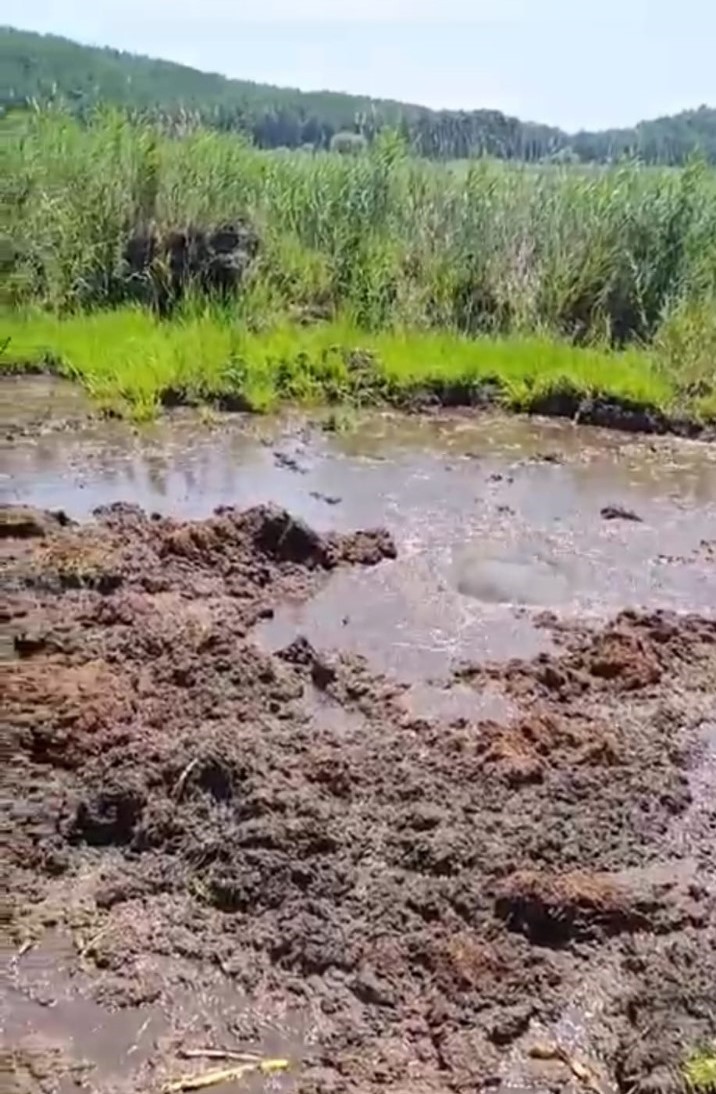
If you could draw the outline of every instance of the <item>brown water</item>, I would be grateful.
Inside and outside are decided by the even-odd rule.
[[[16,437],[0,445],[0,497],[88,516],[97,505],[130,499],[149,510],[200,518],[219,505],[276,502],[320,529],[386,524],[396,537],[400,558],[373,571],[338,573],[308,605],[287,605],[259,631],[262,642],[275,648],[302,631],[317,645],[357,651],[410,682],[443,675],[456,660],[531,655],[550,646],[549,631],[538,625],[540,609],[555,609],[565,616],[603,616],[627,606],[686,610],[716,608],[716,573],[701,544],[716,538],[716,446],[665,439],[651,441],[559,422],[462,414],[419,418],[377,413],[360,417],[348,434],[330,434],[299,420],[223,417],[210,426],[188,412],[140,430],[119,422],[93,422],[85,428]],[[35,393],[28,397],[19,382],[0,405],[17,427],[20,405],[38,413],[37,383],[47,401],[47,379],[22,382]],[[642,522],[602,519],[600,509],[614,503],[635,511]]]

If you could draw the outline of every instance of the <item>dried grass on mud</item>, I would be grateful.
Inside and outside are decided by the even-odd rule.
[[[461,1091],[500,1087],[516,1051],[529,1061],[531,1030],[551,1025],[591,978],[613,968],[608,1005],[589,1036],[612,1089],[678,1090],[684,1051],[716,1035],[716,900],[713,804],[690,826],[687,844],[673,837],[693,810],[687,773],[716,692],[716,621],[625,612],[601,632],[579,630],[562,637],[560,653],[505,665],[463,667],[460,680],[504,688],[520,709],[509,725],[460,719],[445,725],[410,714],[399,686],[354,656],[314,650],[304,639],[273,655],[253,643],[250,628],[284,599],[307,597],[339,565],[374,565],[396,554],[391,538],[382,530],[321,537],[279,509],[222,510],[202,523],[151,517],[130,506],[112,506],[81,528],[53,514],[18,508],[1,513],[6,613],[17,657],[4,670],[8,722],[6,766],[13,929],[17,944],[48,921],[76,927],[79,892],[90,927],[82,953],[97,998],[124,1007],[173,995],[171,957],[191,962],[198,982],[219,975],[259,1002],[295,1007],[313,1019],[319,1032],[295,1079],[302,1092]],[[545,1075],[534,1052],[535,1083],[563,1091],[580,1081],[563,1061]],[[335,718],[315,717],[317,697],[328,701]]]

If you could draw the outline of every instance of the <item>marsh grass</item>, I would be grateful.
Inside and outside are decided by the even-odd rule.
[[[399,139],[387,132],[362,156],[257,151],[234,135],[196,130],[178,138],[105,109],[83,124],[56,110],[10,114],[1,124],[4,188],[1,258],[5,309],[0,326],[12,340],[1,355],[3,368],[41,357],[82,380],[100,401],[125,403],[137,417],[154,415],[160,400],[178,392],[195,399],[240,393],[252,407],[269,407],[278,399],[365,399],[417,384],[475,384],[494,377],[508,406],[528,407],[543,393],[561,387],[619,395],[662,407],[679,404],[705,416],[716,412],[716,171],[697,162],[680,171],[624,166],[592,172],[479,161],[460,171],[408,157]],[[131,303],[161,285],[168,272],[158,258],[141,277],[127,265],[125,250],[130,234],[149,230],[159,239],[192,226],[205,231],[237,221],[253,225],[261,247],[237,293],[211,303],[191,284],[166,323]]]
[[[178,140],[112,111],[100,111],[87,126],[53,110],[12,116],[4,123],[5,233],[9,245],[9,290],[15,302],[39,301],[56,309],[120,302],[132,289],[123,257],[129,231],[151,225],[161,234],[190,225],[208,227],[246,217],[258,231],[263,245],[255,275],[264,303],[274,310],[297,304],[319,304],[351,315],[360,326],[452,326],[467,332],[548,329],[584,339],[609,335],[619,341],[650,337],[671,307],[683,300],[710,300],[716,287],[716,172],[697,162],[681,171],[645,169],[634,164],[588,174],[565,167],[536,169],[480,160],[458,175],[446,167],[410,158],[395,135],[384,133],[367,155],[266,153],[252,148],[236,136],[198,130]]]

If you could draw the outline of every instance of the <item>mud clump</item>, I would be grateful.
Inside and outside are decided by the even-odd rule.
[[[5,673],[5,701],[10,720],[15,730],[17,744],[37,760],[69,767],[79,766],[87,756],[101,748],[99,741],[128,721],[134,712],[131,689],[127,687],[129,680],[103,660],[89,660],[74,664],[52,657],[28,659],[9,665]],[[92,744],[96,736],[99,743]]]
[[[66,526],[71,522],[63,511],[52,512],[39,510],[31,507],[1,504],[0,509],[0,539],[23,539],[36,537],[43,538],[59,528]]]
[[[477,749],[482,755],[485,768],[514,786],[543,780],[550,765],[559,764],[598,766],[606,768],[618,764],[620,759],[617,737],[609,727],[593,719],[573,717],[566,718],[538,709],[533,715],[505,726],[492,722],[481,723]]]
[[[630,895],[608,878],[580,873],[561,875],[525,871],[511,876],[499,891],[496,902],[496,915],[505,921],[509,929],[520,931],[536,944],[557,946],[566,944],[569,940],[647,929],[650,924],[649,916]]]
[[[145,801],[144,795],[141,790],[136,790],[123,784],[114,785],[108,784],[103,787],[100,792],[88,800],[79,804],[75,820],[70,830],[72,839],[93,846],[103,846],[122,845],[130,843],[137,825],[141,817]]]
[[[698,881],[684,856],[682,890],[649,874],[663,868],[670,828],[688,810],[687,752],[714,694],[716,623],[706,618],[624,613],[600,631],[576,628],[565,636],[559,653],[525,662],[471,667],[460,675],[477,689],[487,682],[513,696],[516,713],[503,723],[462,717],[448,724],[416,715],[405,700],[406,685],[375,672],[362,658],[297,639],[275,654],[259,648],[251,629],[281,602],[311,596],[339,566],[381,564],[396,556],[395,544],[384,530],[321,535],[278,507],[223,508],[201,522],[152,517],[131,505],[114,505],[81,526],[48,525],[44,535],[6,537],[4,552],[11,588],[5,612],[18,655],[5,674],[7,842],[15,937],[49,920],[70,930],[87,923],[80,964],[92,992],[128,1007],[158,995],[170,1005],[187,976],[198,993],[217,977],[257,1006],[305,1012],[317,1031],[299,1079],[302,1092],[418,1090],[431,1094],[499,1085],[500,1065],[531,1024],[555,1022],[586,975],[608,956],[622,979],[608,1020],[618,1051],[613,1071],[643,1078],[652,1066],[674,1067],[683,1035],[696,1040],[716,1034],[716,925],[709,883]],[[644,1001],[659,977],[668,950],[678,951],[683,977],[661,993],[658,1045],[650,1033]],[[636,1031],[647,1049],[638,1058],[628,1047]],[[707,863],[708,848],[696,847],[693,857]]]
[[[464,665],[454,672],[457,680],[503,679],[510,694],[564,701],[592,697],[599,693],[608,696],[622,693],[649,694],[658,692],[674,662],[709,660],[716,640],[716,619],[693,616],[682,617],[666,612],[640,615],[632,611],[624,611],[604,629],[596,632],[585,628],[582,633],[573,631],[566,650],[557,654],[541,654],[531,662],[512,661],[507,665],[482,666]]]
[[[641,689],[660,682],[663,670],[653,647],[636,635],[616,631],[606,635],[590,649],[583,660],[586,670],[592,678],[614,683],[623,690]]]
[[[384,559],[394,559],[397,554],[394,543],[389,533],[384,530],[362,531],[347,535],[331,533],[321,536],[302,521],[296,519],[283,510],[272,507],[265,507],[260,510],[252,510],[242,521],[257,551],[279,562],[293,562],[304,566],[331,569],[344,562],[355,565],[374,565]],[[218,509],[218,515],[231,514],[232,510]]]
[[[634,511],[619,505],[607,505],[602,508],[600,514],[603,519],[609,521],[620,520],[641,523],[643,519]]]
[[[123,579],[113,546],[100,538],[94,540],[88,536],[76,533],[50,539],[36,554],[35,558],[38,583],[55,583],[64,589],[94,588],[101,593],[112,592],[121,585]]]

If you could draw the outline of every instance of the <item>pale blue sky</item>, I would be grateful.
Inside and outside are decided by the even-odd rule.
[[[309,89],[344,90],[450,108],[492,108],[571,129],[633,124],[637,120],[708,103],[716,106],[716,3],[712,0],[599,0],[595,5],[578,0],[4,0],[2,19],[10,24],[174,60],[231,76]]]

